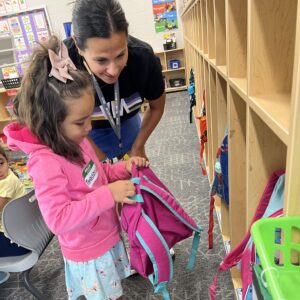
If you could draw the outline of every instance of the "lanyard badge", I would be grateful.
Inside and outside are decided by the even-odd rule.
[[[119,141],[119,148],[123,148],[122,142],[121,135],[121,131],[120,110],[120,106],[121,108],[120,101],[119,84],[118,79],[114,84],[114,95],[116,106],[116,120],[114,120],[105,98],[101,89],[94,74],[91,71],[88,66],[86,62],[84,60],[84,64],[90,74],[99,99],[104,113],[110,124]]]

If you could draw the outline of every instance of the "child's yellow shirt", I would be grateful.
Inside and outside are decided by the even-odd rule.
[[[1,180],[0,181],[0,197],[7,198],[11,200],[22,196],[27,193],[26,192],[24,185],[20,182],[19,178],[10,170],[8,175],[5,179]],[[0,231],[3,232],[2,221],[2,211],[0,211]]]

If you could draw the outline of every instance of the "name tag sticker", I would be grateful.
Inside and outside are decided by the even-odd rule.
[[[98,172],[96,167],[93,161],[91,159],[84,169],[82,173],[82,175],[87,185],[91,188],[98,177]]]

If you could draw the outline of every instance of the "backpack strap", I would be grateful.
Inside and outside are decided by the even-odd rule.
[[[209,214],[209,218],[208,235],[208,248],[211,249],[213,248],[213,236],[214,220],[214,216],[213,211],[214,213],[214,207],[215,199],[213,195],[211,193],[210,198]]]
[[[201,236],[200,237],[200,233],[202,229],[203,228],[199,228],[199,231],[194,231],[194,237],[193,239],[191,253],[188,261],[187,268],[188,270],[192,270],[195,263],[197,252],[198,254],[198,250]]]
[[[147,176],[143,176],[143,180],[141,181],[139,186],[141,190],[144,190],[150,193],[156,197],[160,202],[164,204],[166,208],[168,208],[171,213],[176,217],[184,224],[192,230],[194,231],[194,235],[191,252],[188,262],[187,267],[188,270],[191,270],[193,268],[196,258],[201,237],[201,232],[204,229],[200,226],[194,226],[187,221],[174,210],[169,204],[169,203],[164,200],[164,196],[166,193],[169,194],[169,192],[165,190],[161,187],[151,182]]]
[[[142,214],[140,218],[136,232],[136,236],[142,246],[148,255],[152,263],[153,267],[153,273],[149,275],[149,279],[154,287],[154,292],[163,294],[164,300],[169,300],[170,298],[167,289],[167,283],[172,280],[173,274],[173,264],[168,245],[163,237],[155,225],[150,218],[149,218],[142,209]]]
[[[207,175],[206,168],[204,160],[204,156],[205,144],[207,141],[207,129],[206,110],[206,102],[205,89],[203,92],[202,110],[201,114],[199,118],[200,128],[200,146],[201,144],[200,151],[200,156],[199,163],[202,171],[202,175],[206,176]]]

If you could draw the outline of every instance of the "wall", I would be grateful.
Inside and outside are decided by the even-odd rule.
[[[155,51],[163,51],[162,42],[163,42],[162,33],[157,33],[155,32],[152,8],[152,0],[119,0],[126,14],[127,19],[129,23],[129,32],[136,37],[146,41],[153,47]],[[46,5],[51,25],[54,33],[58,34],[61,38],[65,37],[63,26],[63,23],[71,21],[72,4],[68,4],[74,1],[70,0],[50,0],[46,1],[40,0],[27,0],[27,4],[29,8],[34,8],[42,6],[46,3]],[[177,47],[183,47],[182,31],[181,33],[182,25],[178,15],[179,29],[175,31],[177,40]]]
[[[129,26],[130,33],[135,36],[141,39],[146,41],[151,44],[155,51],[162,51],[163,49],[162,42],[163,44],[163,33],[156,33],[155,31],[153,15],[152,10],[152,0],[119,0],[125,12],[130,25]],[[179,29],[174,31],[176,35],[178,47],[183,47],[182,28],[181,20],[178,15]]]

